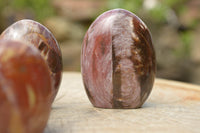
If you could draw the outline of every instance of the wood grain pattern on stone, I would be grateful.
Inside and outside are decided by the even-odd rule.
[[[134,14],[126,10],[122,9],[114,9],[105,12],[98,17],[91,25],[87,31],[85,35],[82,47],[81,62],[81,70],[84,84],[88,97],[91,102],[95,107],[106,108],[137,108],[141,107],[148,97],[152,89],[153,84],[155,76],[156,64],[155,54],[149,29],[147,27],[141,19]]]
[[[152,92],[149,97],[149,98],[141,108],[135,109],[102,109],[93,107],[89,101],[85,92],[82,82],[81,73],[68,73],[63,73],[63,79],[60,90],[53,104],[53,106],[48,124],[44,133],[100,133],[104,132],[109,133],[130,133],[134,132],[145,133],[148,131],[150,133],[160,132],[171,133],[200,133],[200,86],[194,85],[168,80],[159,79],[155,79],[155,83]]]
[[[36,48],[32,46],[19,41],[10,41],[0,40],[0,133],[42,133],[45,127],[48,120],[51,109],[51,101],[53,93],[52,88],[52,82],[48,67],[40,53]]]
[[[43,56],[47,63],[49,68],[49,71],[51,74],[52,81],[54,93],[53,99],[54,99],[58,91],[59,87],[62,77],[61,78],[62,68],[62,58],[61,51],[57,42],[57,41],[53,35],[46,27],[39,23],[35,21],[27,19],[23,19],[23,20],[18,21],[11,25],[6,29],[4,30],[0,36],[0,39],[9,40],[17,40],[22,41],[26,44],[35,46],[40,52],[42,56]]]

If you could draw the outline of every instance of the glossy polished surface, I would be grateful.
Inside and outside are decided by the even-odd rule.
[[[0,39],[9,40],[17,40],[24,41],[26,45],[27,44],[34,45],[35,47],[39,49],[41,54],[47,62],[47,63],[49,67],[49,71],[50,71],[53,82],[54,90],[54,97],[55,97],[58,91],[61,80],[62,66],[62,57],[60,49],[58,44],[56,40],[50,31],[44,26],[39,23],[32,20],[30,20],[24,19],[26,20],[21,20],[15,23],[9,27],[1,34]]]
[[[49,115],[51,109],[52,89],[51,77],[49,72],[48,67],[45,61],[42,57],[39,52],[35,47],[25,44],[21,42],[13,41],[0,41],[0,119],[0,133],[42,133],[46,125]]]
[[[81,60],[83,80],[86,91],[89,98],[91,102],[95,107],[108,108],[136,108],[141,107],[149,95],[153,86],[155,75],[156,64],[155,63],[155,54],[151,38],[150,33],[146,25],[137,16],[130,12],[122,9],[114,9],[106,12],[99,16],[92,24],[85,35],[82,47],[82,55]]]

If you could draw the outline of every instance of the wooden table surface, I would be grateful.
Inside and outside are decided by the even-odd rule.
[[[45,133],[112,133],[162,133],[200,133],[200,86],[167,80],[161,79],[156,79],[152,92],[148,99],[142,107],[138,109],[102,109],[93,107],[89,101],[85,92],[82,82],[82,78],[80,73],[68,72],[63,73],[63,78],[59,92],[54,102],[48,124],[45,130]]]

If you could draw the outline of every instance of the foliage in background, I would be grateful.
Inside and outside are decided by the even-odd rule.
[[[185,9],[185,4],[183,3],[187,0],[108,0],[108,7],[109,9],[118,8],[122,8],[130,11],[137,14],[140,14],[140,12],[145,12],[149,15],[155,20],[158,22],[162,22],[165,21],[168,14],[168,10],[169,10],[173,9],[176,13],[180,13],[181,11]]]
[[[184,32],[180,33],[180,39],[182,43],[182,47],[181,48],[174,51],[176,56],[179,58],[189,58],[191,54],[191,49],[192,39],[193,37],[191,32],[189,31]]]
[[[121,8],[131,11],[135,13],[139,11],[142,6],[143,2],[142,0],[108,0],[108,8],[112,9],[115,8]]]
[[[33,14],[35,20],[41,21],[41,20],[54,14],[54,9],[51,4],[51,0],[1,0],[0,3],[0,8],[1,14],[4,10],[11,9],[15,12],[13,13],[22,12],[26,12],[32,14]]]
[[[37,20],[41,20],[45,18],[54,14],[54,8],[52,7],[51,6],[50,0],[14,0],[11,2],[11,6],[16,9],[18,10],[23,9],[30,10],[34,13],[34,17],[35,16]]]

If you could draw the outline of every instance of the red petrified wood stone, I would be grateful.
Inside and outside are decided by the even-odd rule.
[[[49,68],[49,72],[51,73],[52,82],[54,90],[54,93],[52,101],[55,97],[58,91],[61,80],[62,66],[62,58],[61,51],[57,42],[55,38],[51,32],[44,26],[39,23],[32,20],[30,20],[24,19],[26,20],[21,20],[15,23],[9,27],[1,34],[0,39],[9,40],[18,40],[22,41],[26,44],[34,45],[35,47],[39,49],[42,56],[43,56],[47,63]]]
[[[141,107],[149,95],[152,89],[154,81],[156,67],[155,60],[155,54],[152,42],[150,33],[146,25],[142,21],[142,20],[132,13],[128,11],[121,9],[114,9],[106,12],[99,16],[92,24],[89,28],[85,36],[82,47],[81,63],[82,67],[82,73],[84,85],[88,96],[91,102],[95,107],[108,108],[136,108]]]
[[[0,44],[0,133],[42,133],[46,125],[49,115],[51,109],[52,89],[51,77],[49,72],[48,67],[45,61],[42,57],[37,49],[33,46],[24,44],[24,43],[16,41],[2,41],[1,39]]]

